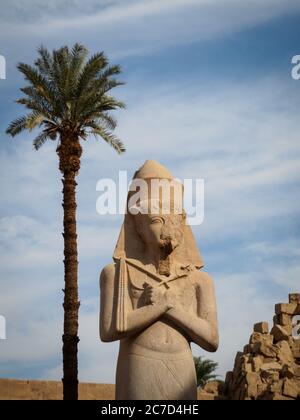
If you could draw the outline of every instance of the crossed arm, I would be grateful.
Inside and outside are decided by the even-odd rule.
[[[198,309],[196,315],[191,314],[179,306],[170,309],[166,312],[165,317],[171,320],[185,331],[192,341],[208,352],[213,352],[217,351],[219,344],[218,326],[215,293],[213,281],[207,273],[202,272],[198,272],[197,275],[199,279],[196,286],[197,302]]]
[[[128,309],[127,316],[127,328],[125,332],[121,332],[116,329],[116,309],[114,303],[116,301],[115,290],[115,267],[112,263],[102,271],[100,279],[101,298],[100,325],[100,337],[102,341],[107,342],[120,340],[142,331],[159,319],[164,317],[170,320],[185,331],[192,341],[208,351],[216,351],[218,346],[218,339],[215,298],[213,283],[212,279],[205,273],[197,273],[202,278],[197,285],[197,293],[198,311],[197,315],[191,315],[180,307],[176,308],[166,302],[149,305],[133,310],[133,308]]]

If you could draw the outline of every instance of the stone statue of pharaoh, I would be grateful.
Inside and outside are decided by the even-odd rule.
[[[187,225],[184,211],[178,211],[175,198],[170,194],[166,198],[161,193],[154,206],[150,193],[138,204],[148,211],[139,212],[129,207],[131,193],[129,192],[125,218],[113,257],[115,262],[106,266],[100,275],[100,337],[103,342],[120,341],[119,353],[116,376],[116,400],[197,400],[196,374],[190,344],[195,343],[207,351],[215,352],[218,347],[217,313],[213,280],[208,274],[202,271],[203,263],[190,227]],[[162,166],[154,161],[147,161],[135,175],[134,180],[142,180],[149,184],[153,179],[173,181],[173,176]],[[163,212],[165,200],[169,201],[169,213]]]

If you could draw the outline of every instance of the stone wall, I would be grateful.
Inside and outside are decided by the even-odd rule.
[[[62,383],[53,381],[40,381],[22,380],[0,379],[0,400],[62,400]],[[79,386],[79,400],[113,400],[114,398],[115,389],[114,385],[85,383],[81,383]]]
[[[293,400],[300,399],[300,339],[292,336],[293,324],[296,315],[300,315],[300,294],[291,294],[289,297],[289,303],[275,305],[275,315],[273,321],[273,327],[270,332],[268,323],[264,322],[254,325],[254,331],[250,338],[249,344],[245,346],[243,352],[238,352],[235,359],[234,371],[227,374],[225,388],[225,393],[229,399],[236,400]]]
[[[62,400],[62,386],[61,382],[49,381],[17,380],[11,379],[0,379],[0,400]],[[81,383],[79,385],[79,400],[114,400],[115,396],[115,386],[110,384],[103,384]],[[214,396],[211,392],[202,394],[200,390],[198,393],[198,399],[205,400],[220,399]]]

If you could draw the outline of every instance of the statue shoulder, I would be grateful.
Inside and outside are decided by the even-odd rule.
[[[198,287],[203,288],[214,288],[214,281],[212,277],[206,272],[197,270],[196,272],[195,270],[195,282]]]
[[[116,264],[114,263],[110,263],[103,268],[100,275],[100,285],[104,285],[102,284],[105,283],[113,281],[115,277],[116,269]]]

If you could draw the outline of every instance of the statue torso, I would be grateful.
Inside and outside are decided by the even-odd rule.
[[[144,294],[145,283],[155,287],[162,287],[168,294],[175,307],[179,307],[186,312],[196,315],[198,310],[197,295],[197,282],[195,279],[195,272],[191,272],[185,277],[178,278],[167,283],[168,288],[164,285],[159,286],[160,282],[156,279],[146,273],[128,265],[128,282],[129,294],[133,311],[146,305]],[[189,348],[189,342],[184,332],[177,326],[165,317],[163,317],[150,326],[143,331],[127,339],[127,343],[135,344],[151,350],[163,352],[179,352]],[[168,277],[160,276],[163,281],[170,280]],[[171,275],[170,278],[176,277],[176,275]]]

